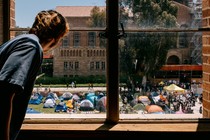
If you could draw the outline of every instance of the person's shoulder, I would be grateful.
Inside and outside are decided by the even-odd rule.
[[[2,50],[4,48],[5,48],[13,46],[16,47],[30,46],[34,46],[36,48],[40,48],[39,38],[36,35],[32,34],[20,34],[9,40],[5,43],[1,45]]]
[[[21,44],[27,44],[27,46],[34,46],[36,48],[40,48],[41,44],[40,46],[39,39],[36,35],[32,34],[23,34],[21,35],[20,35],[16,37],[16,41],[21,42]]]
[[[22,34],[18,36],[17,35],[16,39],[25,40],[26,41],[39,42],[39,40],[37,36],[33,34]]]

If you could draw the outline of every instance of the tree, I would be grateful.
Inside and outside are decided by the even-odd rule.
[[[140,76],[140,79],[152,77],[156,71],[160,69],[165,62],[168,50],[173,46],[176,46],[176,37],[177,37],[176,33],[166,33],[162,32],[162,33],[147,32],[145,33],[128,33],[124,46],[121,46],[121,62],[120,64],[122,73],[126,74],[131,83],[135,84],[136,77]],[[163,28],[172,28],[178,26],[176,19],[178,7],[170,0],[122,0],[120,5],[130,9],[126,11],[131,11],[133,16],[129,18],[131,19],[138,29]],[[128,68],[133,68],[129,71]]]
[[[96,6],[95,5],[91,11],[91,14],[89,20],[88,18],[87,25],[90,27],[105,27],[106,23],[106,13],[104,9],[100,9],[100,8]],[[100,46],[103,47],[105,46],[106,42],[106,40],[102,38],[100,38]]]
[[[91,11],[91,14],[89,20],[87,21],[87,25],[90,27],[105,27],[106,23],[106,14],[104,10],[102,8],[102,10],[98,7],[96,6],[95,5]]]

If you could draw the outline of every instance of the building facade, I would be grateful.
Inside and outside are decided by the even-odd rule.
[[[106,50],[105,43],[100,43],[106,40],[99,37],[100,31],[83,30],[79,30],[81,27],[82,29],[89,28],[87,22],[91,17],[91,10],[94,8],[90,6],[59,6],[55,8],[67,18],[70,25],[70,29],[79,29],[77,30],[70,31],[69,35],[64,39],[62,45],[51,53],[53,53],[53,76],[58,76],[71,77],[78,76],[101,75],[105,75],[106,63]],[[196,47],[194,42],[195,38],[194,33],[178,33],[178,38],[176,46],[172,46],[167,55],[166,64],[169,65],[195,64],[201,63],[201,46]],[[188,6],[181,4],[177,2],[174,2],[178,7],[177,21],[181,28],[189,28],[195,25],[195,5],[192,4],[192,2],[189,2]],[[100,7],[101,10],[105,10],[105,7]],[[199,45],[202,45],[199,39]],[[201,34],[200,36],[195,36],[200,38],[201,38]],[[195,26],[200,26],[200,23]]]
[[[69,33],[63,40],[61,47],[57,48],[58,49],[53,50],[53,76],[57,76],[72,77],[77,76],[100,75],[105,75],[106,63],[106,53],[105,42],[104,44],[105,39],[101,39],[98,35],[99,35],[100,31],[90,30],[85,31],[84,28],[89,28],[87,22],[90,17],[90,13],[93,7],[89,6],[80,7],[74,6],[75,7],[63,6],[65,7],[59,6],[61,7],[56,7],[56,10],[63,14],[67,19],[71,28],[77,28],[78,30],[74,30]],[[105,9],[105,7],[100,7],[101,11]],[[80,30],[81,26],[84,30]]]

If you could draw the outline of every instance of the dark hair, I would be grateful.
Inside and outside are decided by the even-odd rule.
[[[61,14],[54,10],[49,10],[45,11],[42,11],[37,14],[35,18],[35,20],[30,30],[29,29],[29,34],[34,34],[38,36],[40,40],[40,43],[44,43],[49,41],[51,39],[59,40],[62,37],[69,31],[69,26],[67,21]]]

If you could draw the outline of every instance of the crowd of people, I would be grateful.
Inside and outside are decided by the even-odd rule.
[[[198,103],[200,108],[198,113],[202,113],[202,93],[197,93],[197,88],[201,86],[200,83],[196,84],[183,83],[179,83],[172,81],[165,81],[160,83],[154,84],[148,84],[144,90],[143,87],[137,87],[135,88],[135,92],[133,95],[132,89],[126,88],[120,90],[120,94],[122,99],[122,106],[121,108],[123,113],[128,112],[137,111],[132,108],[136,108],[136,106],[140,104],[144,106],[140,109],[142,110],[146,113],[158,113],[156,112],[163,113],[178,114],[183,113],[181,114],[195,113],[193,109]],[[184,91],[174,90],[169,91],[164,88],[172,84],[174,84],[181,89],[182,87]],[[152,112],[148,112],[148,108],[149,106],[153,106],[155,105],[157,109]]]

